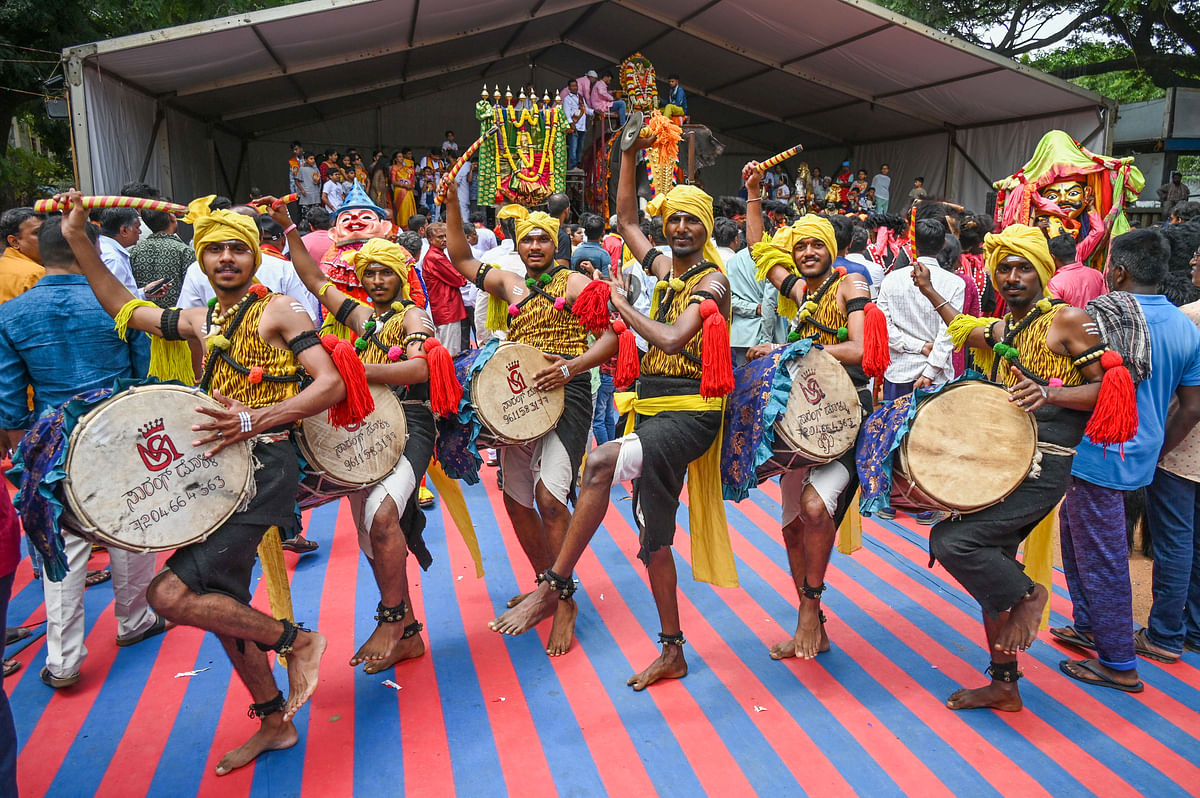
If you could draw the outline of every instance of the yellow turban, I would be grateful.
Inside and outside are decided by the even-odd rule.
[[[713,201],[711,196],[695,186],[680,184],[671,189],[669,193],[657,195],[647,203],[646,213],[651,216],[660,216],[665,222],[673,213],[685,212],[700,219],[708,234],[708,239],[704,245],[703,258],[723,268],[723,261],[718,252],[712,238],[714,224]]]
[[[989,234],[985,236],[984,250],[986,267],[994,287],[998,288],[995,281],[995,274],[997,267],[1002,260],[1013,255],[1026,259],[1035,267],[1041,280],[1043,295],[1049,296],[1048,284],[1055,270],[1055,264],[1049,252],[1046,237],[1039,228],[1018,224],[1011,224],[998,234]]]
[[[212,195],[194,200],[188,205],[189,212],[182,220],[194,226],[193,245],[196,258],[203,270],[202,252],[208,244],[233,240],[242,241],[249,246],[254,255],[255,263],[255,271],[261,265],[262,257],[259,245],[260,239],[258,227],[253,218],[225,209],[210,211],[209,205],[216,195]]]
[[[410,268],[415,262],[408,250],[401,246],[380,238],[371,238],[358,250],[347,253],[345,260],[354,270],[360,281],[366,268],[372,264],[382,265],[391,269],[401,278],[401,295],[406,299],[410,299],[410,288],[408,282]]]
[[[756,278],[761,282],[765,280],[772,267],[781,266],[790,273],[799,275],[799,270],[795,263],[794,252],[797,243],[805,239],[814,238],[824,242],[830,254],[831,262],[837,257],[838,250],[834,228],[828,218],[807,213],[791,225],[779,229],[769,241],[765,240],[754,245],[751,251],[756,267]],[[790,297],[780,296],[778,312],[782,316],[790,318],[796,311],[795,304]]]
[[[515,230],[516,243],[520,241],[536,229],[546,230],[552,239],[557,243],[560,225],[560,221],[541,211],[537,211],[522,217],[516,215]]]
[[[528,217],[528,210],[523,206],[516,204],[510,204],[503,207],[497,214],[497,219],[500,220],[508,218],[512,218],[523,219]]]

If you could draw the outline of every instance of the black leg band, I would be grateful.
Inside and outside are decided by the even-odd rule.
[[[563,577],[548,569],[538,578],[539,583],[543,582],[547,583],[555,590],[559,592],[559,600],[569,600],[577,588],[572,578],[568,577]]]
[[[1018,668],[1017,661],[1006,663],[1001,663],[991,662],[987,670],[987,674],[995,681],[1010,683],[1015,683],[1024,675]]]
[[[294,624],[286,619],[279,619],[285,629],[274,645],[265,645],[256,641],[255,643],[258,648],[264,652],[273,650],[282,655],[286,655],[292,652],[294,643],[298,635],[299,631],[303,628],[303,624]]]
[[[424,626],[420,622],[414,621],[414,622],[406,626],[402,635],[401,639],[407,639],[416,635],[423,630]]]
[[[282,692],[280,692],[272,699],[263,703],[251,704],[248,711],[248,717],[261,719],[277,712],[281,712],[284,708],[285,702]]]
[[[674,634],[668,634],[660,632],[658,636],[660,645],[666,646],[667,645],[683,646],[686,642],[686,641],[682,632]]]
[[[810,587],[805,580],[802,590],[802,593],[805,598],[812,600],[820,600],[823,592],[825,591],[826,587],[825,583],[823,583],[817,587]]]
[[[402,600],[398,606],[394,607],[387,607],[380,602],[378,603],[374,619],[381,623],[395,623],[402,622],[407,613],[408,609],[406,602]]]

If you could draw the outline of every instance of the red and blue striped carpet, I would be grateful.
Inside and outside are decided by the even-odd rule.
[[[778,530],[779,487],[771,482],[740,505],[726,505],[742,588],[717,589],[690,580],[686,510],[679,519],[681,613],[691,675],[635,694],[624,681],[656,657],[657,618],[636,545],[626,490],[616,487],[607,519],[577,569],[580,609],[576,644],[568,655],[552,660],[544,654],[545,625],[535,634],[505,639],[485,627],[507,598],[531,584],[532,576],[504,514],[492,469],[481,484],[465,490],[484,554],[487,577],[479,580],[458,533],[443,534],[441,505],[432,512],[427,537],[436,562],[428,573],[413,573],[413,598],[430,646],[425,657],[372,677],[345,664],[372,629],[377,592],[343,504],[314,510],[307,529],[321,551],[298,560],[288,554],[296,616],[329,637],[319,691],[297,717],[300,743],[220,780],[211,773],[221,754],[243,742],[257,727],[246,715],[248,700],[214,637],[183,627],[129,649],[116,649],[111,587],[105,584],[86,591],[89,655],[78,685],[56,693],[38,681],[45,651],[41,635],[9,648],[25,666],[7,685],[18,727],[20,784],[23,796],[213,796],[536,795],[985,795],[1183,795],[1200,789],[1200,654],[1173,666],[1139,663],[1147,689],[1141,696],[1085,687],[1061,675],[1056,664],[1070,652],[1042,638],[1022,660],[1025,712],[949,712],[941,701],[958,686],[982,684],[985,664],[977,606],[940,567],[928,571],[923,529],[908,522],[864,522],[864,548],[851,557],[834,554],[825,601],[833,650],[813,662],[770,660],[766,649],[794,629],[796,600]],[[26,562],[19,568],[8,624],[35,624],[45,617],[40,590]],[[1054,623],[1063,623],[1071,607],[1060,575],[1052,601]],[[389,676],[404,688],[398,692],[381,684]],[[265,606],[265,586],[258,587],[255,604]],[[191,679],[174,675],[207,667]]]

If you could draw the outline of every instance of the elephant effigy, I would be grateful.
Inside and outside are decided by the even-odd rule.
[[[997,191],[995,217],[997,231],[1015,223],[1041,227],[1050,238],[1067,232],[1076,239],[1078,261],[1102,269],[1109,239],[1128,230],[1130,226],[1123,210],[1144,188],[1144,176],[1133,164],[1133,157],[1115,158],[1093,154],[1061,130],[1052,130],[1042,137],[1031,160],[1014,174],[993,184]]]

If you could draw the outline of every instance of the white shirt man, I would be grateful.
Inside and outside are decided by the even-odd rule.
[[[305,287],[289,261],[263,253],[262,262],[255,274],[255,278],[273,292],[290,296],[298,302],[313,320],[314,328],[320,321],[319,300]],[[205,305],[216,295],[198,263],[194,261],[187,269],[177,304],[180,309]]]
[[[884,399],[889,399],[910,392],[913,382],[919,387],[942,384],[953,378],[952,349],[945,323],[913,283],[911,265],[892,271],[885,277],[880,287],[877,303],[887,319],[891,363],[885,373]],[[943,269],[934,257],[919,257],[918,261],[927,266],[934,289],[955,308],[963,308],[965,285],[960,277]],[[893,386],[899,391],[888,391]]]
[[[146,298],[143,290],[137,287],[132,270],[129,251],[111,236],[101,235],[99,239],[99,246],[101,259],[111,272],[130,292],[140,299]]]

